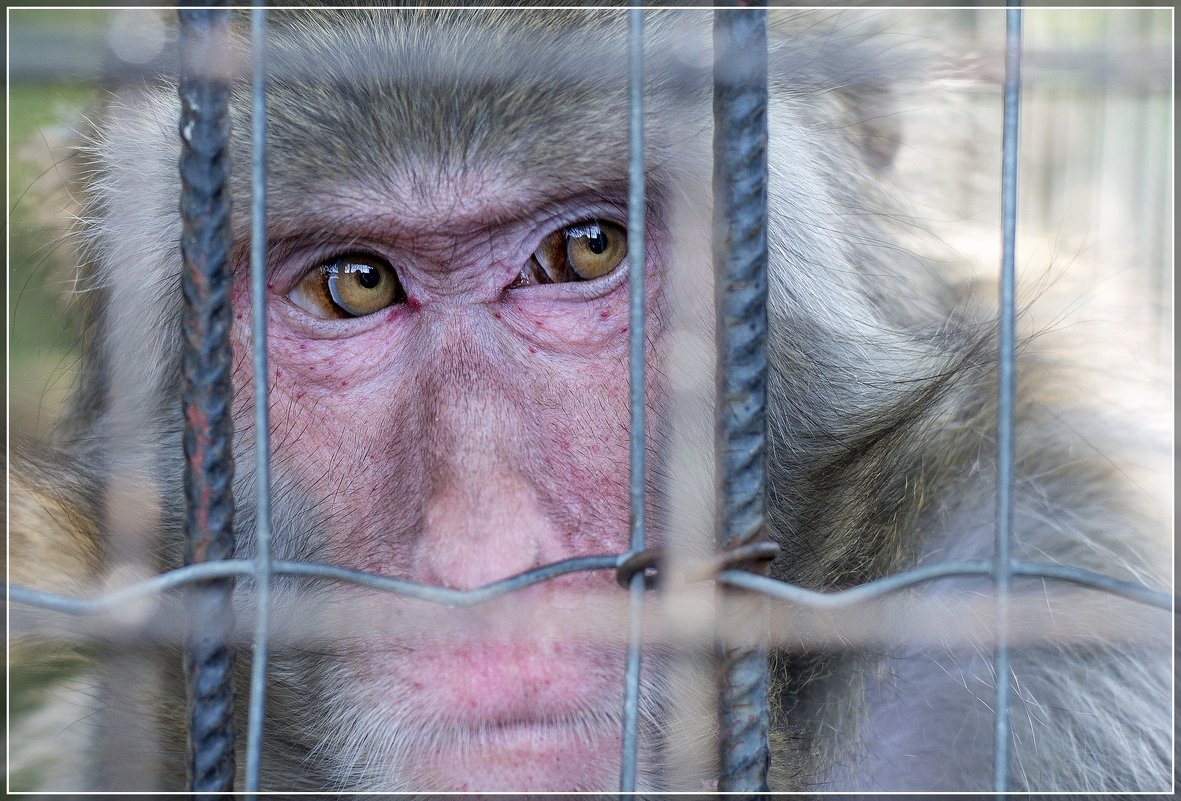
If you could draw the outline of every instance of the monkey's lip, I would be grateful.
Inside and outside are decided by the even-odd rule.
[[[452,721],[431,730],[431,739],[436,745],[450,740],[469,746],[473,744],[494,747],[513,746],[519,748],[531,747],[547,749],[555,745],[567,746],[577,744],[583,747],[605,740],[618,740],[621,735],[621,723],[614,714],[563,713],[550,710],[532,709],[513,717],[496,716],[484,717],[476,715]]]
[[[460,724],[460,728],[481,735],[515,735],[523,733],[559,733],[572,730],[588,732],[618,728],[614,725],[608,726],[604,720],[596,716],[580,715],[545,714],[543,710],[531,710],[520,717],[508,717],[474,720]]]
[[[412,684],[430,697],[432,704],[447,720],[470,731],[484,729],[506,731],[532,726],[558,727],[564,724],[585,725],[586,720],[602,718],[598,708],[605,699],[620,695],[619,682],[608,683],[605,677],[615,675],[614,660],[577,643],[548,642],[525,641],[473,642],[417,652],[410,665]]]

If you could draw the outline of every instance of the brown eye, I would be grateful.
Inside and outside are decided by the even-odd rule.
[[[613,223],[588,219],[549,234],[534,253],[515,285],[520,286],[538,283],[555,283],[593,280],[610,274],[621,264],[627,253],[627,237],[625,229]]]
[[[309,271],[288,296],[294,303],[315,316],[323,318],[345,318],[366,316],[406,299],[405,293],[394,269],[388,262],[372,256],[362,255],[347,255],[336,258]]]
[[[565,229],[567,265],[581,280],[590,280],[604,276],[613,271],[621,263],[627,252],[626,234],[623,229],[612,224],[594,221],[572,227]]]

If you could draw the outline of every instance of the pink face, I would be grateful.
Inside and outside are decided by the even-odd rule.
[[[269,318],[273,461],[280,480],[292,481],[327,518],[326,551],[336,564],[438,586],[468,589],[568,557],[626,551],[628,535],[628,272],[625,195],[620,187],[590,187],[538,204],[525,190],[452,180],[428,198],[359,192],[318,198],[306,208],[272,211]],[[339,647],[335,672],[346,679],[338,721],[326,724],[326,743],[347,729],[359,749],[330,759],[367,766],[367,781],[376,788],[430,790],[500,789],[609,790],[618,783],[624,628],[614,644],[587,644],[580,613],[596,598],[624,599],[609,571],[568,576],[463,614],[409,605],[393,597],[366,595],[366,610],[387,609],[388,620],[436,614],[439,624]],[[249,307],[246,267],[240,264],[235,293],[237,386],[248,387]],[[660,293],[660,234],[649,224],[648,307]],[[239,391],[241,419],[248,419],[247,391]],[[650,315],[649,344],[659,337],[657,318]]]

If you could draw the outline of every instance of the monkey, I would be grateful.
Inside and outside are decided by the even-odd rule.
[[[271,12],[269,49],[267,320],[275,559],[328,563],[452,589],[471,589],[563,558],[628,549],[627,257],[635,247],[646,253],[651,475],[646,477],[653,541],[692,557],[710,546],[710,328],[708,14],[652,10],[646,17],[646,241],[633,241],[627,229],[626,18],[619,10],[373,9]],[[770,575],[815,590],[837,590],[936,561],[990,558],[996,478],[996,342],[978,283],[924,255],[885,185],[903,152],[893,102],[899,83],[924,82],[932,60],[859,32],[851,13],[774,18],[770,56],[768,532],[781,549]],[[264,790],[313,792],[610,791],[618,784],[623,646],[591,625],[623,598],[610,575],[569,575],[461,613],[371,593],[277,579],[262,764]],[[77,593],[181,564],[180,268],[175,90],[148,83],[118,89],[80,149],[82,359],[72,399],[50,442],[17,450],[10,474],[13,580]],[[978,791],[992,787],[992,643],[972,632],[894,643],[843,643],[839,626],[817,643],[785,641],[772,651],[772,788],[783,792]],[[1018,364],[1015,552],[1168,588],[1167,514],[1138,469],[1160,445],[1104,407],[1069,396],[1070,363],[1027,337]],[[1158,616],[1142,632],[1104,630],[1098,605],[1091,638],[1034,639],[1014,645],[1011,789],[1023,791],[1166,791],[1170,785],[1171,653]],[[172,649],[129,645],[131,657],[98,653],[94,680],[75,685],[69,733],[85,763],[50,778],[53,789],[185,789],[179,663]],[[716,779],[710,664],[700,649],[653,641],[642,664],[640,782],[645,791],[710,789]],[[238,556],[254,556],[253,414],[248,279],[249,87],[241,81],[232,96],[233,362]],[[970,582],[920,593],[932,609],[956,596],[990,597],[990,585]],[[1042,588],[1035,598],[1048,617],[1071,617],[1069,598]],[[787,611],[770,606],[772,624],[791,622]]]

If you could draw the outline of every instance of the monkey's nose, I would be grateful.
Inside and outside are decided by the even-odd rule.
[[[539,504],[535,490],[523,479],[496,474],[475,482],[471,476],[455,477],[430,495],[424,511],[422,533],[416,548],[416,572],[425,582],[458,589],[471,589],[522,572],[556,556],[556,531]]]

